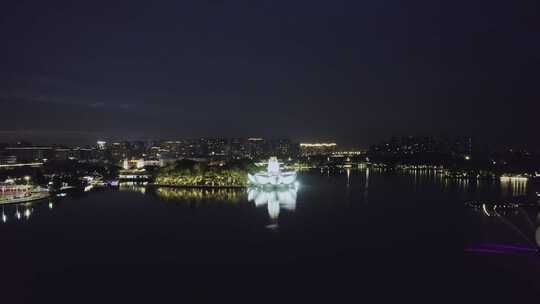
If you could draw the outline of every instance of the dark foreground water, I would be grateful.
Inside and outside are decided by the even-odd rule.
[[[493,213],[490,209],[469,210],[464,208],[464,202],[470,200],[503,201],[535,201],[534,192],[539,190],[534,182],[451,182],[428,172],[390,173],[371,170],[361,170],[337,173],[302,173],[299,188],[270,191],[251,189],[244,191],[122,187],[118,190],[100,190],[74,195],[48,202],[3,207],[0,228],[1,283],[0,288],[0,303],[33,302],[97,303],[226,302],[306,302],[316,300],[330,303],[388,301],[462,302],[496,300],[506,301],[533,300],[540,294],[540,256],[537,252],[536,232],[540,223],[537,208],[521,208],[517,211]]]

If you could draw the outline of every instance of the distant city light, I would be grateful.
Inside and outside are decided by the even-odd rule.
[[[144,159],[141,159],[137,160],[136,168],[139,169],[141,169],[145,167],[145,163]]]
[[[334,147],[338,145],[335,143],[300,143],[300,147]]]
[[[361,155],[365,153],[365,151],[336,151],[331,153],[333,154],[331,155],[340,156],[357,155]]]

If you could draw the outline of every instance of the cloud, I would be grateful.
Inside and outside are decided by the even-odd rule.
[[[142,107],[134,103],[124,103],[118,104],[111,102],[108,103],[103,101],[83,100],[79,98],[75,97],[37,95],[25,94],[8,94],[0,92],[0,102],[9,103],[42,103],[60,106],[72,106],[85,107],[97,109],[122,110],[132,110]]]
[[[77,80],[64,78],[51,75],[24,75],[7,79],[4,83],[0,82],[0,101],[15,102],[33,102],[46,103],[58,105],[65,105],[107,109],[130,110],[136,109],[142,105],[133,102],[124,100],[127,98],[117,97],[107,97],[107,95],[119,95],[117,94],[98,94],[96,98],[91,96],[96,96],[96,92],[108,91],[108,89],[95,83],[82,82]]]

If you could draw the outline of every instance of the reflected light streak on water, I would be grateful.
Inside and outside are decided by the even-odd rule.
[[[527,194],[528,186],[528,180],[516,179],[501,179],[500,181],[500,185],[501,193],[505,196],[522,196]]]
[[[248,201],[254,202],[255,206],[258,207],[267,206],[268,213],[272,224],[268,227],[277,227],[277,223],[279,218],[280,210],[283,209],[290,211],[294,211],[296,209],[297,193],[297,187],[278,188],[268,189],[255,187],[253,188],[248,188]]]

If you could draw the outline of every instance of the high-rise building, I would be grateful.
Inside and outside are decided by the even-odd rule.
[[[436,159],[440,160],[454,158],[463,158],[470,157],[472,153],[472,141],[470,137],[422,137],[408,136],[399,138],[395,137],[389,140],[373,146],[370,149],[370,155],[376,158],[381,158],[401,160],[414,157],[419,157],[425,161]]]
[[[337,145],[336,143],[300,143],[299,147],[301,156],[310,156],[329,155],[336,151]]]
[[[0,165],[12,165],[17,163],[17,160],[16,156],[10,155],[12,156],[1,156],[0,154]]]
[[[232,159],[241,159],[249,157],[249,152],[248,143],[247,139],[243,138],[232,138],[231,140],[230,138],[229,149],[229,153]]]
[[[131,157],[131,154],[130,143],[126,141],[121,141],[123,142],[113,142],[108,148],[108,149],[113,160],[117,161]]]
[[[98,142],[97,140],[97,148],[100,150],[105,150],[106,148],[107,143],[108,142],[99,140]]]
[[[46,159],[50,159],[54,158],[54,147],[9,147],[5,149],[5,153],[9,156],[15,156],[19,162],[42,161]]]
[[[265,154],[265,140],[262,138],[248,138],[247,141],[248,154],[250,158],[259,158],[264,156]]]
[[[296,148],[292,141],[288,139],[275,139],[271,140],[268,140],[267,145],[267,151],[266,151],[269,156],[275,156],[283,158],[287,157],[291,157],[296,155]]]
[[[203,154],[203,155],[212,156],[223,156],[227,155],[229,149],[228,147],[228,143],[227,139],[221,138],[201,138],[201,146]]]

